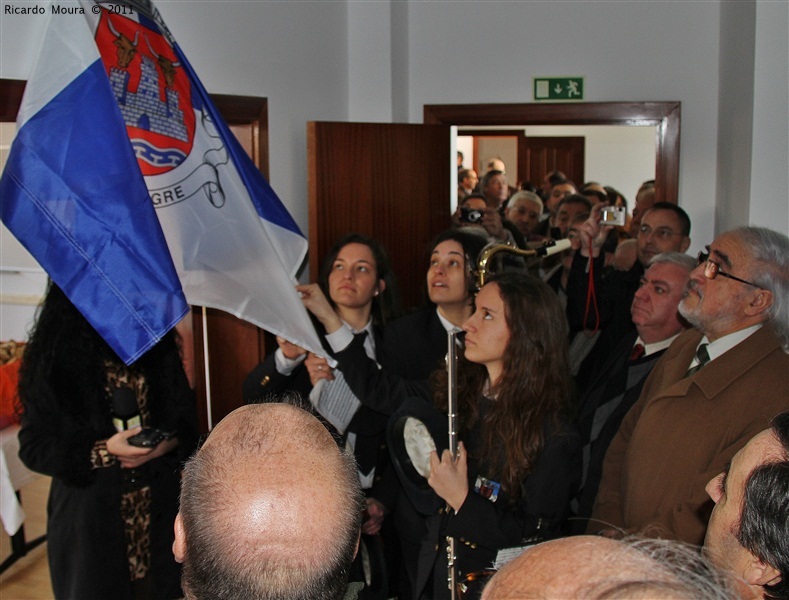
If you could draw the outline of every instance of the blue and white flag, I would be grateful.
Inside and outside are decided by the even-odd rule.
[[[154,7],[148,1],[110,4],[79,0],[84,16],[53,15],[47,27],[41,52],[25,92],[18,119],[18,133],[1,180],[2,219],[125,362],[132,362],[161,338],[189,310],[185,302],[224,310],[312,350],[323,351],[293,284],[308,245],[295,222],[224,123]]]

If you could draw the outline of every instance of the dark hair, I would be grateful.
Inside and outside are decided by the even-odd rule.
[[[499,175],[504,175],[506,176],[504,172],[500,170],[494,170],[496,169],[488,171],[483,177],[481,187],[483,190],[487,187],[488,183],[492,177]]]
[[[551,186],[551,187],[557,183],[567,181],[567,177],[565,173],[559,170],[554,170],[546,176]]]
[[[382,327],[402,314],[398,285],[387,254],[382,245],[376,240],[357,233],[349,233],[337,240],[324,257],[318,279],[318,283],[331,305],[336,308],[334,301],[330,297],[328,281],[334,263],[341,250],[347,245],[356,243],[367,246],[371,251],[375,260],[376,278],[385,282],[385,289],[377,296],[372,298],[372,316],[373,322],[377,327]]]
[[[428,264],[433,251],[442,242],[451,240],[460,244],[464,253],[466,273],[467,273],[467,289],[469,294],[472,299],[476,291],[476,268],[479,255],[487,244],[487,238],[481,236],[458,228],[452,228],[439,233],[433,240],[429,249]]]
[[[592,203],[584,195],[580,194],[571,194],[573,195],[566,196],[557,204],[556,209],[557,214],[563,205],[570,204],[577,204],[582,205],[586,208],[587,212],[591,212],[592,208]]]
[[[551,189],[556,186],[562,184],[567,184],[572,185],[577,191],[577,187],[573,181],[569,179],[559,179],[561,180],[552,181],[551,185]]]
[[[644,215],[656,210],[664,210],[672,212],[676,215],[680,222],[680,233],[685,236],[690,236],[691,224],[688,214],[679,206],[673,203],[662,201],[664,202],[657,202],[646,211]]]
[[[626,209],[628,206],[628,202],[624,195],[620,192],[614,188],[610,186],[603,186],[610,200],[611,205],[615,205],[617,200],[617,199],[621,199],[622,204]]]
[[[776,600],[789,600],[789,411],[776,416],[772,421],[772,432],[780,442],[783,452],[783,459],[761,465],[752,471],[746,482],[739,529],[737,537],[741,545],[760,560],[778,570],[782,580],[773,585],[765,585],[764,597]]]
[[[543,448],[545,436],[559,432],[561,416],[567,412],[571,389],[568,361],[566,323],[564,313],[556,295],[547,284],[532,276],[514,272],[508,272],[492,277],[486,285],[497,285],[505,307],[505,316],[510,335],[504,358],[501,379],[491,383],[496,400],[483,415],[479,405],[488,375],[484,365],[472,363],[463,356],[459,356],[458,377],[459,414],[461,430],[469,431],[478,420],[482,419],[482,444],[477,459],[491,466],[493,477],[498,478],[514,503],[522,494],[520,483],[534,468]],[[446,371],[442,369],[433,375],[436,405],[446,411],[447,405]]]
[[[520,186],[520,190],[524,191],[528,191],[533,193],[537,193],[538,189],[535,185],[528,181],[523,181]]]

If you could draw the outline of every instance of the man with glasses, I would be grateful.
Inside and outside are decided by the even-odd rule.
[[[589,355],[594,361],[603,360],[612,352],[616,344],[635,329],[629,309],[648,265],[653,257],[663,252],[674,252],[685,253],[690,245],[690,220],[686,212],[675,204],[663,202],[654,205],[644,216],[637,239],[637,260],[628,271],[612,270],[606,273],[604,245],[614,227],[601,225],[602,204],[594,206],[588,219],[579,229],[581,237],[581,248],[574,258],[567,284],[567,317],[572,333],[588,330],[598,330],[603,332]],[[582,388],[590,382],[589,368],[582,366],[578,374],[578,383]]]
[[[789,237],[764,228],[744,227],[720,235],[699,258],[699,265],[692,273],[678,311],[695,327],[678,337],[652,371],[636,404],[626,417],[605,458],[602,479],[589,532],[613,526],[630,530],[648,529],[650,535],[676,538],[694,544],[702,544],[711,507],[704,488],[707,481],[723,470],[732,456],[789,404]]]

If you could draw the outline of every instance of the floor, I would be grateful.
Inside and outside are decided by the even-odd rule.
[[[48,547],[45,541],[7,569],[0,577],[0,600],[48,600],[54,598],[50,582],[46,552]],[[24,526],[26,540],[32,540],[46,532],[46,504],[50,482],[49,478],[41,477],[21,489],[22,503],[27,516]],[[11,553],[9,536],[0,527],[0,563]]]

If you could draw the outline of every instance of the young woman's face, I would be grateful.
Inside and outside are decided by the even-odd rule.
[[[340,251],[334,261],[328,279],[329,291],[331,298],[336,305],[349,308],[361,308],[371,303],[374,296],[383,291],[384,283],[377,278],[377,271],[375,259],[371,250],[367,245],[356,243],[351,243],[344,246]]]
[[[476,311],[463,325],[463,329],[466,333],[465,338],[465,356],[469,361],[485,365],[488,370],[491,382],[495,384],[500,376],[503,364],[504,354],[510,339],[510,333],[505,314],[505,306],[500,294],[498,285],[494,282],[484,286],[477,295],[475,301]]]
[[[463,303],[468,301],[468,288],[465,256],[462,245],[454,240],[445,240],[437,245],[433,250],[430,261],[430,266],[427,273],[427,283],[430,300],[438,306]]]

